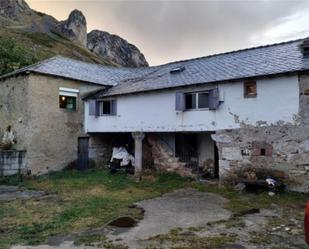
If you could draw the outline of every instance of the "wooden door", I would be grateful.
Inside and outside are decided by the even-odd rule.
[[[80,170],[84,170],[88,168],[89,164],[89,150],[88,152],[89,144],[89,138],[87,137],[81,137],[79,138],[78,139],[78,152],[77,169]]]

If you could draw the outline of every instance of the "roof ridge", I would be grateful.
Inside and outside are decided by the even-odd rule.
[[[86,64],[99,67],[104,67],[116,69],[132,69],[130,68],[122,67],[118,67],[110,65],[104,65],[97,63],[93,62],[92,64],[92,62],[88,62],[76,59],[75,59],[61,55],[57,55],[50,58],[50,59],[54,58],[55,59],[59,58],[68,60]]]
[[[230,51],[226,52],[219,53],[203,56],[193,58],[189,59],[180,60],[171,62],[168,63],[155,66],[150,66],[153,67],[157,67],[169,65],[179,63],[187,62],[196,60],[205,59],[213,57],[219,56],[236,53],[252,50],[269,47],[277,46],[286,44],[291,43],[297,42],[303,40],[304,40],[309,37],[304,37],[306,38],[301,38],[287,41],[274,43],[272,44],[261,45],[252,47],[235,50]]]

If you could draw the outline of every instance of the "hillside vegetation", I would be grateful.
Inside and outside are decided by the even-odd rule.
[[[70,41],[66,38],[56,33],[49,34],[38,32],[24,32],[1,27],[0,32],[0,75],[8,73],[14,70],[37,62],[57,55],[61,55],[69,58],[81,60],[87,62],[96,63],[104,65],[110,65],[117,66],[117,65],[100,57],[86,49]]]

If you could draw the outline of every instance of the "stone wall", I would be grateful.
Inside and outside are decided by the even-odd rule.
[[[173,172],[177,173],[182,176],[188,177],[192,177],[193,175],[192,170],[186,167],[186,163],[180,162],[179,158],[175,157],[175,153],[170,146],[171,145],[167,145],[164,139],[164,134],[158,133],[147,133],[146,138],[146,139],[150,146],[151,150],[151,154],[153,158],[154,168],[159,171]],[[166,136],[166,140],[171,137],[171,133]]]
[[[220,177],[224,178],[237,169],[249,167],[266,168],[284,171],[288,177],[290,182],[289,189],[305,192],[309,192],[309,75],[305,74],[298,75],[299,83],[299,113],[295,118],[295,124],[280,122],[277,125],[256,127],[248,125],[244,125],[239,129],[218,131],[211,137],[216,141],[219,151],[219,159]]]
[[[29,130],[30,135],[28,143],[27,154],[27,163],[31,169],[32,174],[43,174],[49,171],[59,170],[65,167],[69,164],[77,159],[78,137],[85,135],[84,130],[84,104],[81,97],[87,92],[102,88],[102,86],[88,84],[62,78],[31,74],[29,77],[29,107],[28,111],[30,115]],[[77,101],[76,111],[59,108],[59,87],[78,89],[80,92]]]
[[[29,137],[29,124],[30,120],[29,103],[29,76],[19,76],[10,78],[4,81],[0,81],[0,140],[7,126],[11,125],[14,131],[17,138],[17,143],[14,147],[14,149],[24,150],[27,148]]]
[[[107,166],[108,165],[112,155],[112,135],[108,134],[90,134],[89,147],[89,159],[92,160],[97,168],[103,168]]]
[[[28,150],[25,159],[25,164],[32,174],[43,174],[47,172],[61,169],[77,159],[77,152],[78,136],[84,136],[84,104],[81,98],[86,92],[97,90],[103,86],[84,83],[72,80],[55,77],[36,74],[30,74],[16,77],[12,77],[0,82],[0,134],[10,124],[17,136],[17,143],[13,149]],[[77,103],[77,111],[72,111],[59,108],[59,87],[78,89],[80,91]]]
[[[290,125],[281,125],[283,126],[263,127],[254,127],[225,131],[220,131],[212,137],[216,140],[219,150],[219,167],[220,177],[224,178],[237,169],[249,167],[261,167],[284,171],[294,187],[298,186],[303,191],[309,192],[309,126],[302,125],[298,126]]]
[[[21,173],[23,173],[26,169],[25,159],[26,151],[19,151],[15,150],[13,151],[0,151],[0,176],[6,176],[13,175]]]

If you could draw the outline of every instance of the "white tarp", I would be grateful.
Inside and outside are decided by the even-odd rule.
[[[133,167],[135,163],[135,159],[134,156],[128,153],[125,147],[114,147],[113,150],[111,161],[112,163],[113,159],[117,159],[122,160],[120,164],[120,166],[125,166],[129,164],[131,161],[131,163]]]
[[[2,143],[8,145],[14,145],[16,142],[15,143],[16,139],[16,138],[12,130],[8,129],[10,130],[5,131],[5,132],[2,139]]]

